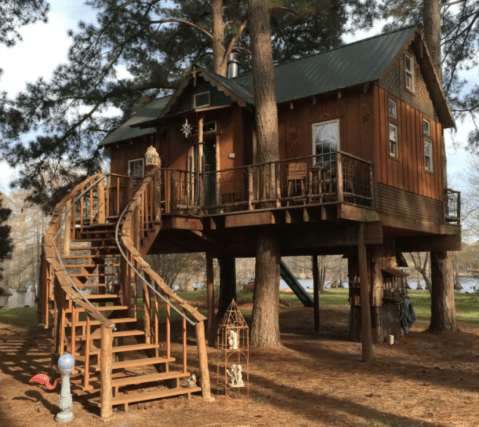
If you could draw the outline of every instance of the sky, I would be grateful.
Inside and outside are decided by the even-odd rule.
[[[10,49],[0,44],[0,68],[4,69],[0,79],[0,91],[7,91],[10,97],[14,97],[18,92],[23,90],[27,82],[33,82],[42,77],[49,81],[55,68],[62,62],[66,62],[70,40],[66,33],[70,29],[76,30],[79,19],[90,23],[94,21],[96,13],[89,6],[85,6],[81,0],[50,0],[50,10],[47,24],[39,23],[27,26],[21,29],[23,40]],[[464,149],[468,134],[472,127],[472,122],[458,123],[458,131],[454,138],[459,148],[454,150],[450,133],[446,132],[446,139],[448,163],[448,173],[450,177],[449,186],[462,191],[464,190],[465,184],[461,174],[468,162],[469,155]],[[15,170],[11,168],[4,162],[0,162],[0,191],[9,192],[9,182],[15,175]],[[362,31],[345,38],[346,43],[379,34],[382,26],[378,25],[369,32]],[[470,71],[472,79],[478,79],[477,71]]]

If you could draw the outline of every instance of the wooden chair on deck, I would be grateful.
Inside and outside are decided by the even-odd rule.
[[[287,175],[288,197],[291,197],[293,191],[299,183],[301,190],[301,195],[306,195],[306,191],[307,163],[303,162],[288,163]],[[296,193],[296,191],[293,192]]]

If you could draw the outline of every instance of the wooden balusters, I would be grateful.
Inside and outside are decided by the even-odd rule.
[[[120,177],[117,177],[116,182],[116,210],[115,214],[117,215],[120,215]]]
[[[98,199],[97,206],[98,214],[97,212],[98,219],[97,219],[99,224],[101,224],[105,223],[105,192],[104,190],[105,186],[105,182],[103,177],[100,182],[98,184],[97,191],[97,195]]]
[[[274,163],[275,177],[275,182],[276,202],[276,207],[281,207],[281,179],[280,162],[276,162]]]
[[[171,171],[171,211],[176,211],[177,193],[177,172],[178,171],[175,170]]]
[[[182,319],[183,343],[183,372],[186,373],[187,371],[187,324],[186,319],[184,316]],[[187,315],[185,309],[182,310],[183,316]]]
[[[143,299],[144,319],[145,341],[146,345],[151,343],[151,301],[150,288],[146,283],[142,281],[143,293]],[[143,274],[144,279],[149,281],[149,277]]]
[[[64,249],[63,254],[67,256],[70,254],[71,231],[71,208],[72,204],[70,199],[66,204],[65,209],[65,213],[66,217],[65,219],[64,240]]]
[[[248,210],[252,210],[254,209],[253,205],[254,193],[254,182],[253,167],[248,167]]]
[[[86,334],[85,349],[84,378],[84,386],[87,390],[89,387],[89,379],[90,357],[90,330],[91,332],[90,316],[87,312],[86,315]]]
[[[336,157],[337,177],[336,181],[337,185],[337,189],[338,203],[342,203],[344,199],[343,190],[343,175],[342,160],[341,153],[338,152]]]

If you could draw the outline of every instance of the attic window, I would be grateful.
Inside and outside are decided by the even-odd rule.
[[[415,90],[414,83],[414,57],[406,53],[405,58],[405,83],[406,89],[407,89],[412,92],[416,91]]]
[[[424,119],[423,122],[423,134],[427,136],[430,136],[430,122],[428,120]]]
[[[396,102],[390,99],[389,100],[389,116],[393,118],[397,118],[397,106]]]
[[[128,161],[128,176],[136,178],[142,178],[144,175],[144,160],[145,159],[141,158],[140,159],[136,159]]]
[[[194,108],[197,108],[206,107],[210,105],[210,93],[209,91],[207,92],[199,93],[194,95]]]

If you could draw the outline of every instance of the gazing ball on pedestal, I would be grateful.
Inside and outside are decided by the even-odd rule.
[[[70,381],[70,377],[73,368],[75,364],[75,360],[71,354],[66,353],[59,357],[58,366],[60,370],[62,377],[62,381],[61,390],[59,398],[59,408],[61,411],[56,415],[55,420],[56,422],[61,423],[71,421],[74,419],[74,415],[70,410],[73,405],[71,391]]]

